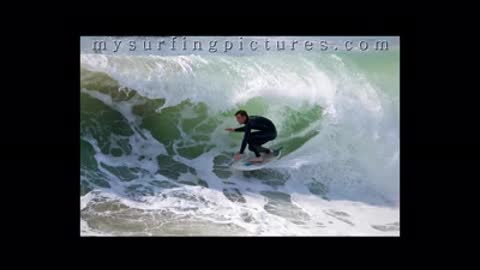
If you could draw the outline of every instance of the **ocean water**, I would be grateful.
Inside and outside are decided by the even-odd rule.
[[[80,139],[81,236],[179,236],[202,235],[276,236],[389,235],[398,236],[400,227],[399,172],[399,48],[394,46],[383,52],[360,52],[278,51],[236,54],[182,53],[128,53],[94,53],[82,46],[80,61],[81,134]],[[243,108],[252,115],[264,115],[277,125],[278,137],[268,147],[283,146],[283,154],[279,160],[258,171],[245,172],[235,171],[229,167],[234,153],[238,151],[243,134],[224,132],[225,127],[238,127],[233,114]]]

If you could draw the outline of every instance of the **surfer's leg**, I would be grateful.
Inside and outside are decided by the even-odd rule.
[[[259,145],[257,148],[258,150],[258,152],[269,154],[270,154],[271,150],[270,152],[270,149],[263,147]]]
[[[276,133],[274,132],[262,131],[260,131],[256,132],[252,132],[248,141],[249,145],[254,145],[251,147],[255,149],[256,156],[258,157],[257,153],[264,152],[262,153],[270,154],[270,149],[260,146],[267,142],[272,140],[276,138]]]
[[[256,145],[255,145],[249,142],[248,147],[249,150],[253,152],[254,152],[256,157],[260,157],[260,152],[258,148],[260,146]]]

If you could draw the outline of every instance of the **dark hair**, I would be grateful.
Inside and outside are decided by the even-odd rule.
[[[235,115],[236,116],[239,114],[243,116],[246,116],[248,119],[248,115],[246,111],[244,110],[240,110],[236,112]]]

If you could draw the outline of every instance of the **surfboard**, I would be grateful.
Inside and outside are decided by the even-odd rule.
[[[263,168],[270,163],[278,159],[281,155],[281,148],[277,148],[279,149],[274,150],[269,154],[262,154],[264,158],[264,162],[251,162],[249,161],[252,157],[245,159],[233,162],[231,166],[232,169],[243,171],[250,171],[257,170]]]

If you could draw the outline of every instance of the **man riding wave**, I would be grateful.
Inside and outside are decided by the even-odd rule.
[[[255,157],[250,161],[255,162],[263,162],[263,158],[260,153],[270,154],[271,150],[267,148],[262,147],[263,144],[276,138],[277,134],[276,128],[272,121],[264,117],[260,116],[248,115],[246,111],[240,110],[234,114],[239,124],[244,124],[244,126],[235,129],[233,128],[226,128],[225,131],[236,132],[245,132],[242,142],[241,147],[239,152],[235,154],[234,159],[239,161],[248,143],[249,150],[255,153]]]

